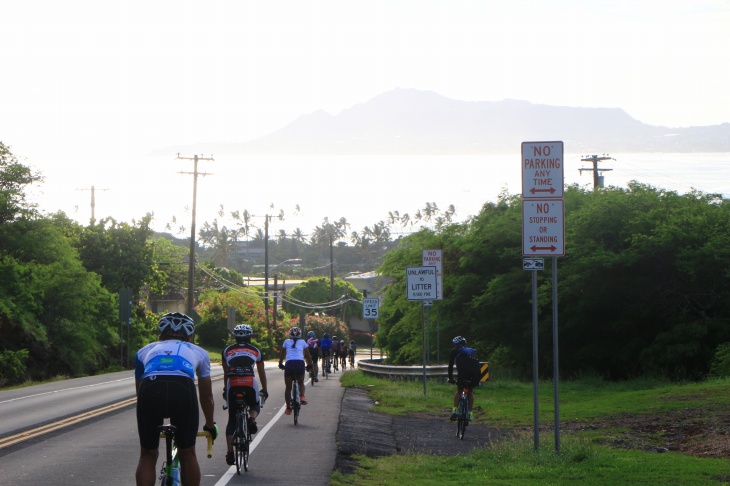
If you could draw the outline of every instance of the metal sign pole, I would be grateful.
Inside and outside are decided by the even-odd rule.
[[[423,300],[421,303],[421,310],[422,332],[422,337],[423,359],[423,391],[424,397],[427,393],[426,376],[426,352],[425,341],[426,335],[425,330],[424,311],[425,303]]]
[[[555,431],[555,451],[560,453],[560,422],[559,399],[559,364],[558,341],[558,288],[557,265],[557,257],[552,257],[552,289],[553,311],[553,345],[554,391],[554,409]]]
[[[534,412],[534,444],[535,452],[539,451],[539,422],[538,375],[538,325],[537,284],[537,270],[532,270],[532,311],[533,317],[532,321],[533,345],[533,390]]]

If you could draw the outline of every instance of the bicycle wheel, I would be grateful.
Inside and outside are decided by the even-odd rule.
[[[312,366],[309,373],[310,377],[310,386],[314,386],[315,384],[315,379],[317,378],[317,374],[316,373],[313,364]]]
[[[298,420],[300,408],[300,397],[297,380],[292,383],[292,390],[291,397],[290,401],[293,412],[293,416],[294,424],[298,426]]]
[[[460,399],[459,413],[457,421],[457,437],[462,441],[468,424],[468,403],[465,395]]]
[[[330,364],[329,357],[325,360],[327,361],[323,363],[323,374],[325,377],[325,379],[328,379],[329,375],[329,370]]]
[[[245,468],[244,461],[244,423],[245,418],[243,412],[239,411],[236,414],[236,427],[234,431],[233,443],[235,455],[235,461],[237,474],[241,475],[241,467]]]
[[[242,450],[242,461],[245,472],[249,470],[249,448],[251,440],[249,427],[248,426],[248,420],[249,416],[246,412],[243,416]]]

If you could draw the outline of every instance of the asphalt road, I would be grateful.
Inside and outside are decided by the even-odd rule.
[[[203,475],[201,485],[222,486],[227,484],[280,485],[290,484],[327,485],[334,466],[337,448],[336,439],[340,407],[344,389],[339,386],[339,373],[329,380],[322,380],[313,387],[308,385],[305,393],[310,404],[303,407],[298,425],[294,425],[292,417],[284,415],[283,374],[274,363],[267,363],[270,396],[258,419],[259,431],[252,445],[249,471],[239,476],[225,462],[225,441],[222,436],[215,442],[213,457],[208,460],[204,441],[198,440],[197,453]],[[139,450],[136,429],[135,406],[133,402],[114,412],[9,446],[0,448],[0,485],[50,484],[61,485],[97,484],[106,485],[135,485],[134,476]],[[134,382],[129,371],[102,377],[91,377],[9,391],[0,392],[0,436],[7,437],[21,433],[30,434],[34,429],[33,424],[58,422],[58,418],[69,416],[69,409],[89,410],[110,402],[125,400],[134,395]],[[227,412],[222,410],[222,381],[214,381],[216,404],[216,420],[221,430],[225,427]]]

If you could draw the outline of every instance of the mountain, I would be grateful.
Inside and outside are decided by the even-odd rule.
[[[701,127],[671,128],[644,124],[617,108],[582,108],[542,105],[515,100],[469,102],[450,99],[433,92],[410,89],[394,89],[343,111],[336,117],[320,110],[300,117],[278,131],[246,143],[206,146],[207,151],[217,153],[265,153],[278,154],[307,153],[330,154],[460,154],[507,153],[517,151],[522,141],[545,141],[562,140],[568,152],[730,152],[730,123]]]

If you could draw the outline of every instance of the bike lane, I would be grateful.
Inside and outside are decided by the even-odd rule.
[[[329,485],[330,475],[334,469],[337,452],[336,436],[339,422],[341,404],[344,391],[339,382],[340,373],[336,373],[327,380],[320,376],[319,380],[314,387],[307,381],[305,395],[309,404],[302,407],[299,418],[298,425],[294,425],[293,417],[284,414],[283,397],[270,397],[263,409],[259,424],[263,423],[266,417],[266,424],[256,435],[251,446],[249,470],[237,475],[235,466],[231,467],[214,486],[221,486],[241,484],[252,485],[288,485],[300,483],[309,485]],[[270,373],[267,369],[267,378],[283,381],[283,373]]]

